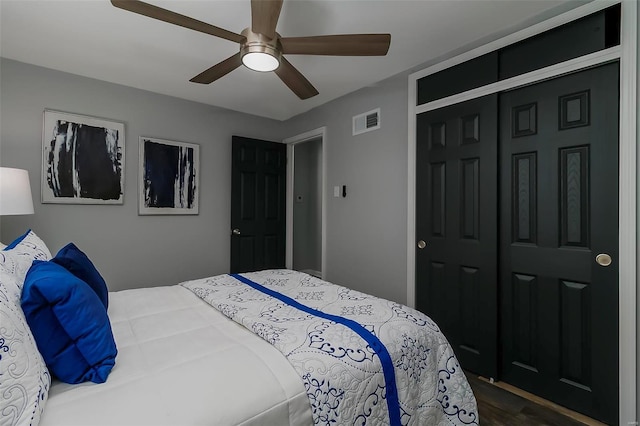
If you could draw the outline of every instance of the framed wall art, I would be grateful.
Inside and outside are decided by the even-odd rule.
[[[171,141],[147,137],[139,137],[139,215],[168,214],[198,214],[199,194],[199,145],[190,143]]]
[[[45,110],[43,121],[43,154],[41,184],[42,203],[97,204],[124,204],[124,173],[125,145],[124,123],[87,116],[50,110]]]

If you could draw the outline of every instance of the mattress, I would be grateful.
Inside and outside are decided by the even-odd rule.
[[[309,425],[313,423],[307,394],[298,375],[286,358],[275,348],[242,326],[230,320],[186,289],[179,286],[171,286],[110,292],[109,315],[118,350],[116,364],[105,384],[86,383],[74,386],[53,380],[40,426],[64,425],[110,425]]]

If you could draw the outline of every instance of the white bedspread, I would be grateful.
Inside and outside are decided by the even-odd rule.
[[[136,425],[312,425],[309,401],[302,383],[293,368],[277,349],[227,318],[186,289],[178,286],[130,290],[110,293],[109,314],[119,353],[113,370],[106,383],[73,385],[53,381],[41,422],[41,426],[104,425],[115,426]]]

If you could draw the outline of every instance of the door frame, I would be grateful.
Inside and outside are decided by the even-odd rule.
[[[286,192],[286,253],[285,262],[287,268],[293,269],[293,219],[294,197],[293,191],[294,185],[294,151],[297,144],[302,143],[319,138],[322,140],[321,154],[322,166],[322,197],[321,220],[321,274],[324,279],[327,275],[326,266],[326,205],[327,201],[326,190],[326,127],[323,126],[285,139],[282,142],[287,145],[287,169]]]
[[[636,205],[640,160],[640,151],[636,147],[638,135],[637,122],[637,92],[638,6],[636,1],[623,1],[597,0],[464,53],[409,75],[408,82],[408,199],[407,222],[407,306],[415,307],[415,290],[416,172],[416,118],[417,114],[492,93],[503,91],[530,84],[615,60],[620,59],[620,129],[619,152],[619,362],[619,413],[620,425],[637,425],[637,409],[636,405],[637,385],[636,347],[637,335],[636,309],[638,280],[636,263],[639,250],[636,235],[638,212]],[[456,65],[578,19],[619,3],[621,4],[621,44],[615,47],[557,64],[521,75],[417,106],[417,81],[421,78]]]

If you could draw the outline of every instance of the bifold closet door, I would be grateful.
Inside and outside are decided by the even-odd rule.
[[[497,94],[417,115],[416,183],[416,276],[417,308],[437,322],[452,345],[461,365],[466,369],[487,377],[497,377],[497,194],[498,190],[497,173]]]
[[[618,424],[618,111],[618,64],[614,63],[500,94],[501,193],[500,232],[501,353],[502,357],[501,380],[610,424]]]

